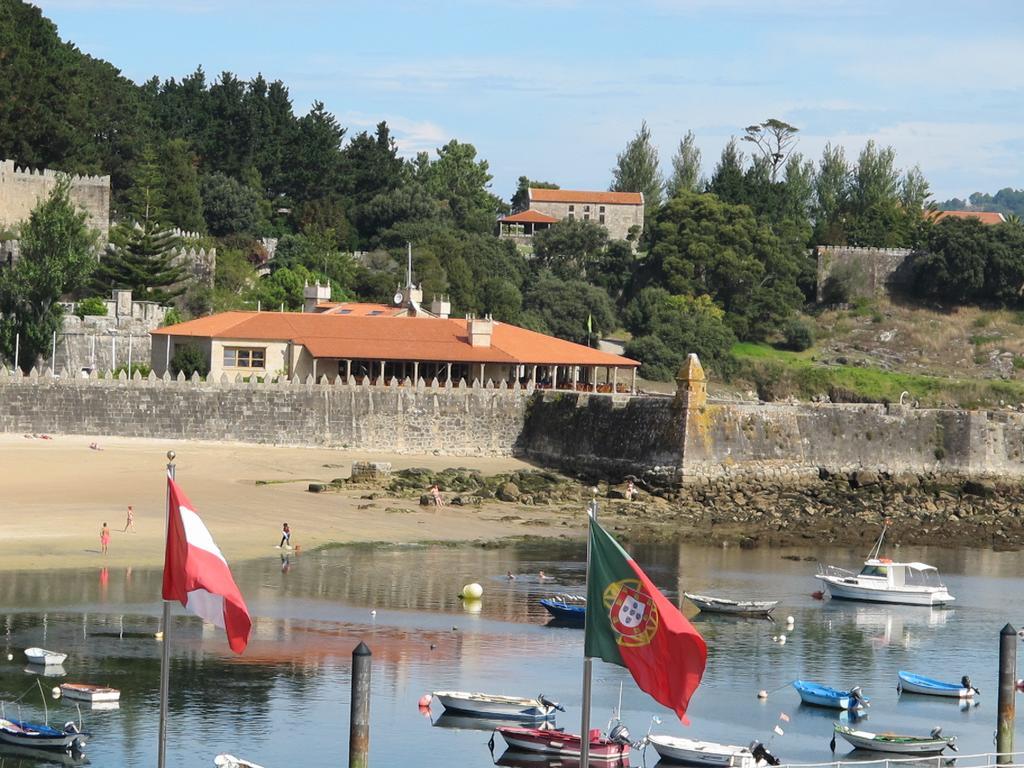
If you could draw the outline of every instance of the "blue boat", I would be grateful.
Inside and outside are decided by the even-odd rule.
[[[858,685],[848,690],[840,690],[812,682],[797,680],[792,683],[804,703],[812,705],[842,710],[857,711],[867,707],[869,702]]]
[[[540,599],[540,604],[549,612],[556,622],[564,626],[584,627],[586,608],[586,599],[580,596],[566,595],[560,595],[555,597]]]
[[[899,682],[897,691],[902,692],[962,699],[971,699],[979,692],[972,684],[969,676],[962,676],[960,683],[949,683],[904,671],[898,671]]]

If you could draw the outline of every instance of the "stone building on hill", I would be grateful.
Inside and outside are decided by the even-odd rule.
[[[634,241],[642,231],[644,216],[644,198],[641,192],[615,192],[528,188],[528,209],[498,219],[499,236],[528,241],[535,233],[557,221],[566,220],[592,221],[606,228],[610,239],[617,240],[626,240],[632,233]]]
[[[43,198],[50,194],[61,172],[48,169],[37,170],[18,168],[13,160],[0,160],[0,229],[12,229],[28,219],[31,212]],[[100,234],[101,239],[106,241],[109,234],[110,210],[110,176],[71,176],[70,198],[87,215],[86,224]]]

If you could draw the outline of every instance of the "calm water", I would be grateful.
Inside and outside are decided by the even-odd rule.
[[[488,732],[442,718],[436,705],[430,720],[417,710],[417,699],[433,689],[465,689],[525,695],[544,693],[567,706],[557,724],[576,730],[579,725],[582,631],[549,627],[536,599],[556,591],[582,591],[583,545],[559,543],[507,549],[423,547],[337,550],[294,557],[286,570],[277,556],[234,566],[255,621],[254,637],[244,657],[232,657],[221,634],[184,615],[174,621],[169,765],[210,767],[214,754],[227,751],[269,767],[346,765],[350,653],[361,638],[374,653],[371,745],[373,766],[489,766]],[[800,706],[789,680],[804,678],[844,687],[860,683],[873,702],[865,729],[926,732],[937,725],[958,736],[962,754],[993,750],[998,632],[1007,621],[1019,625],[1024,584],[1024,554],[903,548],[899,556],[937,564],[958,601],[951,610],[814,601],[814,563],[785,560],[780,555],[814,556],[839,565],[854,566],[862,553],[846,550],[740,550],[660,545],[630,548],[655,581],[673,596],[686,590],[736,596],[782,599],[779,616],[793,615],[797,623],[784,646],[771,641],[783,628],[770,622],[698,616],[694,621],[709,645],[707,674],[691,705],[691,727],[685,728],[634,686],[625,670],[595,662],[594,722],[604,724],[622,692],[623,717],[635,737],[642,736],[656,713],[665,721],[657,730],[734,743],[768,737],[783,711],[792,718],[772,746],[788,762],[828,760],[833,712]],[[82,711],[86,727],[96,734],[88,749],[89,764],[101,766],[155,766],[160,644],[151,637],[158,627],[160,571],[96,568],[78,571],[4,574],[0,582],[0,697],[10,701],[34,687],[37,676],[26,672],[22,650],[35,644],[69,653],[65,678],[41,678],[46,691],[62,680],[110,684],[123,690],[118,711]],[[961,710],[956,702],[895,694],[898,668],[953,680],[969,673],[982,692],[979,706]],[[467,581],[480,581],[486,591],[480,613],[467,613],[455,595]],[[38,690],[5,711],[33,719],[44,716]],[[58,724],[79,717],[72,703],[48,699],[50,722]],[[0,768],[56,764],[0,752]],[[558,578],[541,586],[533,575],[541,569]],[[756,699],[758,689],[775,690],[766,703]],[[522,574],[515,582],[504,581],[506,570]]]

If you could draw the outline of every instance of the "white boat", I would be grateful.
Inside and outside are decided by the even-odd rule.
[[[553,718],[556,711],[565,711],[560,705],[541,695],[535,698],[530,698],[456,691],[437,691],[431,695],[440,701],[447,711],[471,715],[509,720],[525,720],[529,721]]]
[[[24,651],[26,657],[29,663],[46,666],[50,666],[61,665],[67,659],[67,654],[57,652],[35,647],[29,648]]]
[[[919,562],[895,562],[889,558],[879,557],[886,526],[881,534],[859,573],[832,566],[819,566],[816,578],[822,581],[832,598],[874,602],[929,606],[945,605],[955,600],[942,582],[935,567]]]
[[[779,601],[738,601],[729,599],[684,592],[685,598],[689,600],[703,612],[708,612],[747,615],[758,616],[768,616],[778,604]]]
[[[972,699],[978,692],[967,675],[962,676],[960,683],[945,682],[901,670],[897,672],[899,680],[897,690],[901,693],[910,693],[960,699]]]
[[[257,764],[229,754],[222,754],[214,757],[214,765],[220,768],[263,768]]]
[[[918,755],[938,755],[948,748],[956,751],[956,737],[941,737],[941,728],[935,728],[927,737],[884,733],[876,733],[855,729],[844,725],[836,724],[833,731],[850,743],[854,748],[878,752]],[[832,745],[834,752],[834,735]]]
[[[650,734],[645,740],[653,746],[662,760],[674,763],[712,768],[757,768],[768,765],[778,765],[779,761],[766,750],[758,741],[749,747],[733,746],[666,735]]]
[[[0,717],[0,741],[12,745],[37,749],[49,749],[79,752],[83,750],[86,742],[90,737],[89,733],[81,732],[73,722],[66,723],[62,731],[43,724],[4,718]]]
[[[120,693],[118,689],[97,685],[74,683],[66,683],[59,686],[61,693],[65,698],[90,702],[90,703],[113,702],[119,701]]]

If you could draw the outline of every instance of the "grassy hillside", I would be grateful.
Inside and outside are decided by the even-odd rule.
[[[834,401],[896,402],[905,391],[905,399],[929,406],[994,407],[1017,407],[1024,404],[1024,313],[967,308],[943,311],[914,308],[881,301],[875,303],[863,302],[848,309],[827,311],[809,319],[816,329],[816,346],[802,352],[789,352],[766,345],[742,343],[733,348],[740,369],[732,381],[724,385],[727,389],[752,390],[764,400],[795,398],[806,400],[827,396]]]

